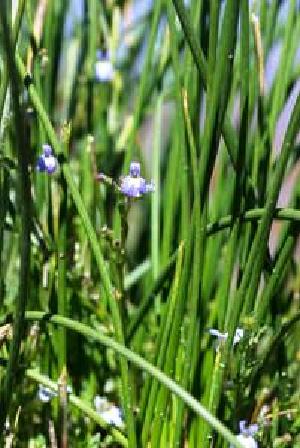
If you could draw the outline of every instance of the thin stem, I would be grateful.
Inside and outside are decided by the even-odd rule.
[[[186,38],[190,47],[194,60],[198,69],[204,85],[207,89],[207,62],[198,41],[193,30],[190,19],[186,11],[182,0],[172,0],[180,21]],[[223,134],[224,138],[233,166],[236,167],[237,155],[238,147],[236,134],[234,130],[228,117],[226,116],[224,120],[223,129]]]
[[[2,430],[9,408],[12,396],[16,373],[18,365],[21,342],[24,330],[24,317],[26,305],[29,295],[30,273],[30,244],[31,218],[31,204],[30,181],[28,167],[29,156],[27,142],[25,136],[24,123],[24,119],[21,107],[19,103],[19,89],[18,76],[14,62],[13,55],[13,47],[12,38],[8,24],[7,12],[8,8],[8,1],[2,6],[4,13],[0,14],[3,36],[5,36],[4,43],[8,69],[11,81],[12,96],[15,118],[14,122],[15,126],[15,134],[18,162],[18,187],[21,222],[20,237],[20,260],[19,283],[19,289],[15,307],[15,317],[13,329],[13,339],[11,344],[8,364],[4,383],[1,385],[0,398],[1,405],[0,410],[0,432],[2,435]]]
[[[275,335],[274,335],[265,351],[261,360],[259,364],[254,371],[249,389],[249,396],[252,397],[255,393],[259,381],[265,368],[268,366],[268,362],[273,352],[281,341],[288,333],[296,323],[299,323],[300,319],[300,311],[297,311],[292,317],[282,324],[280,328]]]
[[[297,222],[300,221],[300,210],[295,209],[291,208],[278,208],[274,211],[272,219],[275,220],[284,220]],[[213,223],[209,223],[207,227],[207,235],[213,235],[219,231],[229,227],[232,225],[233,215],[228,215]],[[242,222],[250,222],[260,220],[263,216],[265,212],[265,208],[257,208],[246,211],[239,216]]]
[[[155,114],[154,139],[152,162],[152,170],[153,174],[152,176],[155,186],[155,191],[152,195],[151,202],[151,252],[152,270],[154,281],[157,278],[159,270],[159,256],[160,234],[159,230],[160,228],[160,164],[162,120],[162,110],[163,100],[162,95],[158,95],[157,104]]]
[[[177,250],[170,258],[165,267],[161,272],[150,293],[142,302],[133,317],[129,325],[126,340],[130,341],[134,335],[134,334],[144,318],[145,318],[151,307],[154,299],[162,287],[164,283],[168,278],[170,276],[175,265],[177,254]],[[218,221],[207,224],[206,231],[207,236],[212,236],[221,231],[231,227],[233,222],[233,215],[229,215],[219,219]],[[300,221],[300,210],[289,208],[279,208],[274,211],[274,220],[298,222]],[[264,211],[263,207],[246,211],[244,214],[239,215],[240,222],[256,222],[262,218]]]
[[[182,243],[178,250],[178,256],[176,262],[176,269],[172,286],[172,288],[163,317],[163,323],[160,328],[160,334],[157,340],[157,346],[156,367],[162,370],[166,369],[166,365],[170,363],[168,360],[170,351],[172,351],[172,327],[178,315],[179,295],[179,282],[181,281],[183,257],[184,253],[184,247]],[[142,440],[142,446],[146,446],[150,435],[151,439],[151,446],[159,446],[159,443],[157,439],[160,435],[161,429],[158,416],[160,416],[163,411],[166,392],[165,388],[161,389],[158,394],[159,384],[150,377],[149,390],[146,383],[144,390],[144,397],[146,397],[145,415],[143,423]]]
[[[66,276],[66,269],[67,261],[66,263],[67,251],[67,213],[68,209],[67,186],[64,177],[61,175],[60,182],[61,191],[60,200],[59,223],[58,229],[57,246],[58,285],[57,289],[58,303],[58,314],[63,315],[67,315],[67,299]],[[60,376],[66,365],[67,350],[66,339],[66,332],[63,330],[58,332],[58,373]],[[67,157],[67,148],[69,143],[70,133],[66,125],[63,132],[64,139],[63,148]]]
[[[126,336],[126,342],[129,343],[145,317],[153,304],[156,296],[162,288],[167,279],[171,276],[177,259],[178,251],[177,251],[172,255],[164,268],[159,275],[152,288],[150,294],[143,299],[138,309],[132,318],[131,322],[129,324]]]
[[[99,246],[96,234],[91,221],[74,180],[70,167],[67,163],[63,163],[62,168],[63,174],[68,188],[84,227],[92,249],[111,311],[117,340],[122,344],[124,341],[124,337],[121,318],[113,287],[105,262],[104,258]],[[33,105],[40,119],[43,124],[54,152],[61,158],[63,157],[63,151],[48,116],[30,77],[26,72],[24,65],[18,53],[16,53],[16,64],[20,75],[23,80],[27,80],[27,86],[29,95]],[[136,443],[135,428],[130,393],[128,370],[127,361],[121,358],[120,361],[122,385],[122,396],[124,405],[125,415],[128,427],[128,442],[130,447],[135,447]]]
[[[273,219],[276,203],[290,153],[291,146],[293,145],[299,127],[300,113],[300,95],[298,95],[296,103],[291,116],[284,140],[279,158],[274,171],[267,198],[266,206],[252,245],[245,271],[240,288],[239,293],[244,298],[247,292],[250,298],[246,299],[246,311],[252,307],[253,295],[257,289],[257,286],[267,248],[267,242],[271,224]],[[238,307],[235,312],[239,312]]]
[[[272,298],[278,290],[282,282],[282,275],[286,266],[291,258],[292,254],[295,244],[295,235],[289,234],[286,239],[285,243],[280,251],[277,261],[273,269],[272,274],[265,288],[261,297],[256,301],[254,310],[255,318],[257,323],[262,322],[265,316],[267,310]]]
[[[98,342],[112,349],[160,382],[163,385],[171,392],[183,400],[188,407],[205,420],[219,433],[230,443],[237,448],[243,448],[242,444],[236,438],[231,431],[226,428],[218,419],[210,414],[196,399],[169,377],[139,355],[113,339],[97,331],[82,323],[62,316],[36,311],[28,311],[25,316],[26,320],[35,321],[44,321],[63,326],[71,330],[79,333],[86,337]]]
[[[72,393],[68,395],[68,399],[71,404],[92,420],[103,429],[111,433],[115,441],[119,443],[124,447],[128,447],[128,443],[126,437],[117,429],[110,425],[103,419],[99,413],[98,413],[84,401],[79,398]],[[26,369],[25,376],[39,384],[41,384],[50,389],[58,393],[58,387],[57,383],[49,379],[47,376],[43,375],[38,371],[34,369]]]
[[[148,85],[149,83],[149,76],[151,73],[151,65],[153,57],[154,49],[155,42],[157,34],[157,29],[159,21],[161,10],[161,6],[162,0],[156,0],[154,3],[154,7],[152,20],[150,33],[148,43],[147,51],[138,91],[133,119],[133,123],[129,139],[124,165],[124,171],[126,171],[132,158],[134,151],[134,147],[136,134],[141,117]]]
[[[17,12],[14,24],[13,23],[12,38],[12,44],[11,49],[14,54],[17,43],[19,33],[21,25],[23,15],[25,7],[26,0],[19,0]],[[9,79],[9,72],[5,67],[1,77],[0,98],[0,119],[2,120],[3,111],[6,97]]]
[[[219,68],[214,73],[213,79],[209,90],[208,88],[207,110],[203,140],[199,163],[199,185],[201,204],[202,209],[206,195],[208,190],[209,180],[211,176],[217,152],[218,145],[220,137],[221,126],[223,122],[231,90],[232,78],[231,74],[236,42],[238,14],[239,8],[238,2],[231,0],[227,0],[225,7],[224,16],[219,44],[217,54]]]

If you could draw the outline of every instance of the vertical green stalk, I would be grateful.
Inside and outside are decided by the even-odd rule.
[[[95,259],[111,311],[114,328],[117,342],[124,344],[124,337],[121,319],[117,301],[111,281],[97,238],[96,234],[86,209],[76,185],[69,165],[66,162],[62,164],[63,173],[70,193],[86,231]],[[135,427],[131,399],[128,370],[128,363],[121,357],[120,362],[122,385],[122,393],[123,405],[127,426],[129,447],[136,447],[136,440]],[[28,92],[34,107],[44,127],[54,151],[57,155],[62,154],[62,149],[48,116],[32,82],[28,84]],[[16,62],[20,77],[24,80],[26,76],[26,71],[20,56],[16,53]]]
[[[168,348],[163,367],[163,371],[170,376],[174,376],[174,373],[180,338],[181,329],[184,322],[186,303],[186,289],[189,294],[189,285],[188,287],[191,264],[191,259],[194,241],[193,239],[195,228],[195,213],[194,213],[191,220],[190,231],[190,237],[187,243],[187,246],[180,283],[178,289],[178,303],[175,311],[168,343]],[[151,446],[159,446],[160,435],[162,428],[162,421],[161,416],[167,414],[169,394],[164,388],[160,387],[156,400],[155,417],[154,415],[153,430],[151,436]]]
[[[193,29],[190,18],[185,10],[185,8],[182,0],[172,0],[182,26],[184,33],[189,45],[196,65],[204,85],[207,88],[208,73],[207,62]],[[224,121],[222,124],[222,129],[223,135],[230,158],[234,167],[236,168],[237,153],[238,149],[236,134],[232,126],[229,118],[226,115]],[[217,72],[222,73],[220,66]],[[219,55],[216,60],[220,60]],[[239,4],[236,1],[236,6]],[[225,52],[222,56],[225,57]]]
[[[96,42],[97,16],[97,5],[95,0],[86,1],[86,5],[88,18],[88,22],[89,26],[87,28],[88,38],[87,61],[86,60],[87,67],[86,71],[87,75],[87,132],[91,135],[93,131],[94,119],[93,115],[94,93],[94,70],[96,55],[96,48],[97,40]]]
[[[279,70],[277,71],[274,92],[272,97],[272,101],[269,119],[269,128],[270,136],[273,137],[278,116],[283,104],[289,80],[289,75],[291,71],[291,67],[294,60],[294,52],[297,50],[293,42],[296,33],[292,31],[296,24],[297,13],[296,0],[290,0],[289,5],[289,12],[285,27],[284,42],[281,51]]]
[[[222,332],[224,324],[227,326],[225,319],[226,300],[229,296],[229,302],[227,306],[227,318],[230,319],[230,315],[232,300],[230,296],[230,285],[240,229],[240,220],[237,216],[243,208],[243,202],[241,199],[241,191],[243,191],[245,178],[243,171],[247,141],[248,113],[249,79],[249,6],[247,0],[241,1],[241,50],[240,63],[241,93],[240,108],[241,114],[240,139],[239,151],[237,159],[237,172],[235,177],[233,209],[233,225],[225,256],[224,266],[224,270],[217,297],[217,304],[219,312],[219,321],[221,325],[220,329]],[[209,399],[208,408],[214,416],[217,412],[221,395],[221,387],[223,375],[222,358],[221,350],[217,350],[212,377],[207,386],[209,389]],[[208,427],[205,423],[201,436],[201,442],[204,446],[208,446]]]
[[[58,416],[58,443],[59,447],[64,448],[68,448],[68,407],[67,384],[67,371],[65,365],[60,373],[58,384],[59,407]]]
[[[152,170],[155,187],[155,191],[152,195],[151,206],[151,260],[153,277],[156,281],[159,271],[159,255],[160,233],[159,231],[160,227],[160,165],[161,143],[161,139],[162,105],[163,100],[162,95],[158,95],[155,117],[154,138],[154,144],[152,154]]]
[[[242,448],[242,445],[229,429],[215,417],[210,414],[195,398],[164,373],[135,352],[127,348],[113,339],[107,336],[100,331],[96,331],[91,327],[74,320],[56,315],[50,316],[46,313],[35,311],[30,311],[26,313],[26,320],[47,320],[51,323],[64,326],[69,329],[102,344],[107,347],[112,349],[151,376],[170,392],[182,399],[195,413],[205,420],[230,443],[237,448]],[[297,319],[300,317],[298,312]]]
[[[232,0],[228,0],[225,7],[224,16],[220,38],[220,42],[217,54],[218,62],[218,70],[214,73],[211,93],[207,100],[207,114],[203,139],[203,143],[200,155],[199,168],[199,178],[201,199],[204,199],[207,192],[209,181],[212,171],[213,165],[216,155],[221,128],[223,122],[231,88],[231,75],[237,31],[238,9],[238,2]]]
[[[66,286],[67,244],[67,213],[68,209],[67,190],[66,182],[63,176],[61,174],[60,183],[60,200],[59,221],[59,225],[57,245],[57,258],[58,280],[57,290],[58,302],[58,315],[67,316],[67,290]],[[62,375],[66,368],[66,355],[67,351],[66,342],[66,333],[64,329],[59,329],[58,338],[58,375]],[[63,140],[62,149],[63,147],[65,157],[67,157],[70,134],[70,129],[66,126],[62,129],[63,136]]]
[[[298,131],[300,116],[300,96],[299,94],[293,110],[285,136],[280,155],[275,168],[270,184],[269,192],[263,216],[257,231],[252,245],[242,281],[238,294],[244,297],[246,294],[254,294],[257,289],[258,284],[267,248],[267,243],[270,229],[275,209],[279,191],[285,171],[286,166],[290,153],[290,149],[293,144]],[[252,299],[248,299],[247,302],[252,303]],[[239,311],[237,308],[236,313]]]
[[[214,73],[215,68],[217,48],[218,36],[219,12],[220,6],[220,2],[217,0],[211,0],[210,3],[209,29],[209,39],[208,62],[208,71],[210,74]],[[214,79],[212,75],[208,80],[208,84]],[[212,88],[212,85],[209,87]]]
[[[187,333],[186,337],[187,341],[184,347],[184,358],[181,364],[181,368],[180,383],[185,389],[189,390],[191,386],[194,376],[194,371],[195,365],[192,361],[193,348],[195,343],[194,339],[196,334],[199,323],[199,314],[198,310],[201,297],[200,290],[200,286],[203,270],[204,249],[205,241],[205,228],[202,223],[206,221],[206,213],[205,210],[201,217],[200,210],[200,195],[196,194],[194,206],[195,220],[195,237],[193,255],[192,274],[190,291],[190,295],[186,318],[188,323]],[[176,408],[176,422],[174,438],[174,446],[180,446],[181,437],[183,429],[182,424],[184,417],[184,405],[182,401],[176,400],[174,404]],[[196,354],[198,359],[199,353]]]
[[[181,280],[183,259],[183,243],[179,248],[176,266],[176,270],[171,293],[169,298],[168,303],[163,320],[163,324],[161,327],[161,333],[158,342],[157,348],[158,348],[156,365],[159,369],[163,369],[169,354],[167,351],[169,347],[173,322],[179,317],[177,316],[179,303],[179,285]],[[148,439],[150,435],[150,431],[153,423],[153,417],[155,408],[157,405],[157,396],[159,388],[159,383],[151,378],[149,394],[145,399],[146,407],[145,416],[143,424],[142,439],[142,446],[147,446]],[[153,424],[153,430],[156,430],[157,425]]]
[[[15,134],[18,163],[18,190],[21,221],[20,236],[20,260],[19,283],[19,289],[14,312],[15,316],[13,328],[13,338],[10,349],[9,357],[5,379],[1,385],[0,396],[1,407],[0,408],[0,424],[1,434],[9,408],[12,396],[14,384],[18,367],[20,347],[24,331],[24,318],[26,305],[29,295],[30,273],[30,241],[31,219],[31,205],[30,182],[28,167],[29,154],[28,149],[28,143],[25,136],[23,112],[19,103],[19,82],[13,56],[13,47],[12,36],[9,28],[7,14],[9,1],[5,1],[2,5],[3,10],[1,15],[1,26],[4,38],[4,45],[9,76],[11,80],[11,87],[14,112]]]
[[[176,213],[179,197],[179,184],[173,181],[180,176],[180,171],[181,167],[178,163],[178,159],[182,150],[180,137],[179,133],[174,130],[178,127],[174,124],[172,127],[171,134],[170,149],[167,161],[168,170],[165,176],[163,187],[163,205],[162,210],[163,218],[162,220],[164,224],[162,233],[161,254],[161,263],[166,264],[171,254],[172,246],[172,241],[174,237],[174,214]]]
[[[1,158],[0,161],[0,266],[3,266],[4,259],[3,258],[4,240],[5,222],[6,214],[8,209],[9,195],[9,174],[8,169],[5,165],[1,166]],[[4,281],[5,276],[4,273],[4,269],[0,268],[0,306],[4,305],[3,304],[5,288]]]
[[[237,25],[239,5],[234,1],[227,1],[225,8],[224,16],[217,55],[218,65],[218,70],[214,72],[213,80],[209,89],[206,103],[207,105],[207,111],[202,148],[200,155],[199,170],[200,175],[199,184],[199,189],[201,197],[205,200],[208,190],[208,184],[210,179],[218,145],[222,123],[224,122],[225,112],[227,105],[231,88],[231,82],[232,62],[234,55],[237,30]],[[215,414],[218,402],[215,398],[214,388],[212,388],[210,398],[210,407]],[[201,439],[204,447],[208,442],[206,435],[207,428],[202,432]],[[219,383],[216,372],[212,379],[213,385]],[[219,362],[215,363],[215,371],[219,372]]]
[[[278,258],[274,267],[270,278],[265,288],[261,297],[256,300],[255,305],[254,313],[255,313],[256,322],[258,325],[263,322],[269,305],[270,305],[271,301],[282,282],[282,275],[292,256],[292,252],[294,248],[295,242],[295,235],[293,234],[293,230],[294,226],[292,224],[291,234],[288,235],[279,253]]]
[[[133,337],[139,326],[145,317],[154,301],[157,294],[159,293],[168,277],[170,277],[173,272],[174,265],[176,261],[178,252],[177,249],[170,258],[167,263],[162,270],[156,281],[152,287],[150,294],[144,298],[142,300],[137,311],[129,323],[126,338],[127,341],[130,341]]]
[[[285,137],[280,156],[274,171],[268,196],[266,206],[252,245],[240,286],[233,300],[229,303],[225,328],[228,332],[228,336],[222,355],[221,361],[222,365],[228,366],[228,361],[233,341],[234,334],[239,320],[240,314],[247,290],[256,293],[263,262],[266,251],[270,226],[272,221],[278,194],[281,183],[290,151],[290,148],[295,138],[298,128],[298,123],[300,119],[300,96],[298,96],[297,101],[292,114]],[[218,395],[220,395],[222,380],[221,373],[218,382]]]
[[[142,112],[142,108],[143,108],[149,80],[149,77],[151,73],[151,65],[154,51],[154,47],[157,34],[157,30],[160,16],[161,12],[161,6],[162,0],[155,0],[153,7],[154,8],[150,32],[148,42],[148,46],[146,54],[145,59],[144,65],[141,77],[138,91],[136,99],[135,110],[133,119],[133,123],[128,143],[128,147],[126,153],[124,165],[124,171],[127,171],[129,164],[134,152],[134,149],[136,134],[141,117]]]
[[[188,105],[188,97],[186,88],[182,91],[182,95],[178,96],[178,92],[181,92],[181,73],[179,62],[177,33],[174,25],[175,19],[173,10],[171,7],[171,1],[167,1],[167,9],[168,19],[171,35],[171,45],[172,59],[174,68],[177,97],[178,118],[182,121],[185,117],[188,142],[193,178],[194,192],[193,190],[194,202],[195,229],[194,254],[194,261],[192,270],[191,293],[188,302],[187,318],[189,325],[186,344],[181,344],[177,351],[178,359],[176,363],[178,372],[177,373],[180,378],[180,382],[185,389],[190,386],[189,382],[193,376],[192,353],[192,349],[198,320],[197,315],[199,296],[200,279],[202,274],[203,260],[204,235],[201,230],[200,203],[199,187],[197,165],[197,155],[196,146],[191,124]],[[182,432],[182,425],[184,408],[183,401],[173,400],[174,411],[175,415],[175,429],[171,436],[172,446],[179,446]],[[158,445],[160,424],[153,434],[153,446]],[[186,236],[192,241],[191,231],[189,226],[189,234]],[[161,409],[157,409],[157,415],[163,409],[161,404]],[[178,356],[181,348],[182,356]],[[161,392],[161,400],[163,400],[163,396]]]
[[[21,25],[23,15],[25,7],[26,0],[18,0],[18,6],[17,13],[13,24],[12,37],[12,48],[13,54],[16,47],[19,33]],[[1,73],[0,97],[0,122],[3,117],[3,111],[6,98],[9,79],[9,74],[8,67],[4,67],[3,73]]]
[[[264,46],[265,50],[265,54],[267,54],[271,47],[273,43],[274,35],[274,30],[276,23],[277,15],[279,7],[279,4],[277,0],[272,0],[270,5],[268,5],[268,11],[265,29],[265,44]]]
[[[198,40],[193,30],[190,18],[186,12],[185,7],[182,0],[172,0],[180,21],[185,35],[189,44],[191,51],[198,69],[202,78],[204,84],[206,85],[207,81],[207,64],[203,53]]]

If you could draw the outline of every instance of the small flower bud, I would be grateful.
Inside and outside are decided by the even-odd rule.
[[[49,144],[44,144],[43,147],[43,153],[38,159],[36,167],[37,171],[41,172],[45,172],[45,171],[49,174],[51,174],[55,172],[57,168],[58,164],[56,157],[52,154],[52,148]]]

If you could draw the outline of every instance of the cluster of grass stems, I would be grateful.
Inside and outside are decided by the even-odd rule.
[[[231,0],[153,0],[147,13],[126,26],[134,2],[123,0],[18,0],[13,18],[11,0],[2,0],[0,15],[0,405],[0,445],[22,447],[185,447],[243,447],[238,437],[240,421],[259,425],[255,438],[260,447],[300,447],[300,325],[299,289],[300,281],[298,236],[300,192],[297,179],[299,149],[297,135],[300,128],[299,64],[296,55],[300,34],[299,2]],[[144,177],[154,180],[156,191],[137,200],[126,199],[111,186],[95,181],[99,170],[118,182],[119,175],[127,173],[131,160],[140,160]],[[95,395],[105,396],[123,411],[124,427],[108,423],[94,407]],[[94,74],[98,48],[108,50],[115,71],[112,81],[98,82]],[[50,144],[59,163],[55,175],[36,172],[36,161],[45,143]],[[275,46],[279,46],[276,69],[272,81],[267,81],[266,61]],[[38,400],[37,391],[42,385],[59,393],[48,404]],[[213,328],[228,336],[217,341],[208,332]],[[243,328],[243,338],[233,345],[236,328]],[[278,196],[283,190],[286,208],[278,208]],[[75,6],[82,8],[79,18],[71,16]]]

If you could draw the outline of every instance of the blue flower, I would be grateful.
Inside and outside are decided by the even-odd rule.
[[[97,52],[97,60],[95,64],[95,77],[96,81],[101,82],[109,82],[113,80],[114,76],[114,71],[112,63],[108,52],[103,52],[99,50]]]
[[[240,434],[236,436],[237,439],[241,444],[243,446],[246,448],[258,448],[258,444],[255,439],[251,436],[243,435],[244,434]],[[232,445],[231,446],[232,448]]]
[[[102,418],[104,420],[109,424],[114,425],[120,428],[124,427],[124,423],[121,409],[108,401],[106,397],[102,397],[98,395],[96,395],[94,399],[94,403],[96,410],[96,411]]]
[[[120,191],[125,195],[129,197],[137,198],[142,196],[147,193],[155,191],[155,187],[152,181],[148,184],[145,179],[140,176],[140,163],[133,161],[130,165],[129,175],[126,176],[121,179]]]
[[[39,387],[37,396],[39,400],[45,403],[49,402],[53,398],[57,396],[58,395],[57,390],[55,390],[48,388],[48,387],[41,384],[39,384]],[[67,390],[67,394],[71,394],[72,392],[72,387],[68,385],[67,384],[66,392]]]
[[[234,335],[233,345],[235,345],[240,342],[240,341],[244,336],[244,330],[241,328],[237,328]]]
[[[258,431],[258,424],[254,423],[254,424],[247,425],[247,424],[246,420],[241,420],[239,423],[240,434],[250,437],[254,436]]]
[[[228,336],[228,332],[224,333],[221,333],[219,330],[215,329],[211,328],[213,329],[209,329],[208,332],[211,333],[209,334],[218,338],[218,340],[226,340]]]
[[[211,335],[216,337],[218,341],[219,345],[222,341],[226,341],[228,337],[228,332],[223,333],[216,329],[209,329],[208,331],[210,334]],[[233,346],[234,346],[240,342],[240,341],[244,336],[244,330],[241,328],[237,328],[235,332],[233,342]]]
[[[258,425],[256,424],[250,424],[248,427],[245,420],[243,420],[239,422],[240,433],[237,436],[237,438],[242,445],[246,448],[258,448],[258,445],[256,441],[253,436],[257,433],[258,429]],[[230,448],[233,446],[231,444]]]
[[[38,395],[38,399],[43,402],[46,403],[50,401],[53,397],[57,396],[57,392],[43,385],[39,384]]]
[[[51,174],[55,172],[57,168],[58,164],[56,157],[52,154],[52,149],[50,145],[44,143],[43,148],[43,153],[38,159],[36,167],[37,171],[41,172],[45,172],[45,171],[49,174]]]

